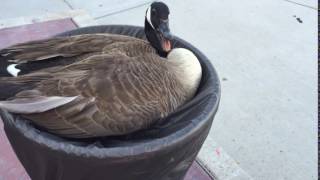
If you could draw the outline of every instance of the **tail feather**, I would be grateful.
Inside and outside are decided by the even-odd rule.
[[[0,101],[2,100],[6,100],[14,96],[18,93],[25,90],[29,90],[34,88],[34,84],[32,83],[13,83],[9,81],[2,81],[0,77]]]
[[[15,45],[4,49],[0,50],[0,56],[7,58],[5,59],[10,59],[9,62],[14,63],[24,63],[30,61],[35,61],[47,59],[56,57],[61,56],[73,56],[72,52],[71,54],[59,52],[59,44],[66,44],[65,40],[56,38],[54,39],[50,39],[34,41],[29,42]]]
[[[7,67],[11,64],[13,64],[7,60],[8,59],[0,56],[0,77],[6,77],[13,76],[7,71]]]
[[[19,44],[0,50],[0,55],[5,57],[10,58],[10,62],[17,63],[24,63],[32,61],[37,61],[44,60],[56,57],[70,57],[88,53],[100,52],[103,49],[103,45],[113,42],[108,37],[100,35],[78,35],[80,36],[62,37],[58,37],[47,39],[40,40]],[[90,45],[93,43],[95,46]]]
[[[49,97],[43,96],[34,96],[36,97],[23,98],[19,98],[11,100],[5,101],[0,101],[0,108],[1,108],[13,113],[27,114],[38,113],[44,112],[64,105],[76,99],[77,97],[78,96],[71,97],[67,97],[53,96]]]

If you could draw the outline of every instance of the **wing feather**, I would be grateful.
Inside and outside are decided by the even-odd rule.
[[[17,113],[25,114],[40,113],[62,106],[72,101],[78,97],[65,97],[53,96],[49,97],[41,96],[34,96],[36,97],[24,98],[17,98],[12,100],[4,101],[0,101],[0,108],[4,109],[10,112]]]
[[[64,57],[68,57],[82,55],[90,53],[98,52],[102,52],[105,47],[110,46],[116,46],[120,43],[133,42],[138,42],[140,43],[145,41],[143,41],[132,37],[126,36],[107,34],[83,34],[85,35],[80,35],[65,37],[55,37],[53,38],[34,41],[19,44],[0,50],[0,55],[6,57],[10,62],[17,63],[23,63],[35,61],[39,61],[61,56]]]
[[[164,117],[185,101],[184,97],[179,95],[184,93],[174,75],[168,68],[165,62],[160,59],[156,54],[147,53],[142,56],[130,57],[126,54],[104,54],[96,55],[64,67],[52,69],[51,71],[31,73],[27,75],[19,76],[11,79],[17,83],[27,81],[33,83],[32,90],[23,90],[10,100],[10,102],[4,101],[0,102],[0,107],[4,107],[11,103],[12,107],[6,109],[12,112],[17,112],[40,126],[45,128],[54,133],[69,137],[79,138],[125,134],[149,127],[152,124],[157,120]],[[30,107],[22,107],[30,104],[34,105]],[[52,99],[52,97],[58,97],[58,99]],[[20,107],[25,108],[19,111]]]

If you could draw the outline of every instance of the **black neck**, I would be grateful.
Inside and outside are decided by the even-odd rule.
[[[168,53],[162,50],[162,47],[155,30],[152,27],[147,20],[146,18],[145,21],[145,27],[144,29],[147,40],[148,40],[152,47],[154,47],[159,55],[162,57],[167,57]]]

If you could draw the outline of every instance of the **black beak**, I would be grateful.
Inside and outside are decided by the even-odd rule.
[[[169,25],[169,21],[167,20],[161,20],[158,30],[162,35],[162,36],[168,40],[172,40],[173,37],[172,36],[170,32]]]
[[[171,41],[173,38],[173,37],[170,32],[168,20],[161,20],[159,25],[157,29],[158,33],[158,37],[160,41],[162,49],[165,52],[169,52],[172,48]]]

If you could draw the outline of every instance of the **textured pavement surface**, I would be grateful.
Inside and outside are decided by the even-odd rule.
[[[281,179],[299,180],[304,179],[313,180],[317,179],[317,85],[317,0],[264,0],[256,1],[244,0],[240,2],[232,0],[220,1],[216,0],[186,1],[166,0],[171,10],[170,22],[171,30],[175,35],[179,36],[192,43],[206,54],[212,62],[220,76],[222,88],[222,95],[220,107],[208,139],[199,155],[199,159],[212,171],[218,173],[222,179],[247,179],[251,177],[258,180]],[[138,0],[119,1],[115,0],[96,0],[92,1],[70,0],[31,0],[22,7],[19,0],[2,0],[0,8],[0,20],[22,16],[27,16],[53,12],[61,12],[72,9],[85,9],[99,24],[122,24],[143,25],[143,18],[148,1]],[[227,153],[233,161],[229,161],[229,158],[219,161],[221,151]],[[230,169],[226,165],[237,166],[243,170],[222,171]],[[220,166],[226,168],[216,169]]]

